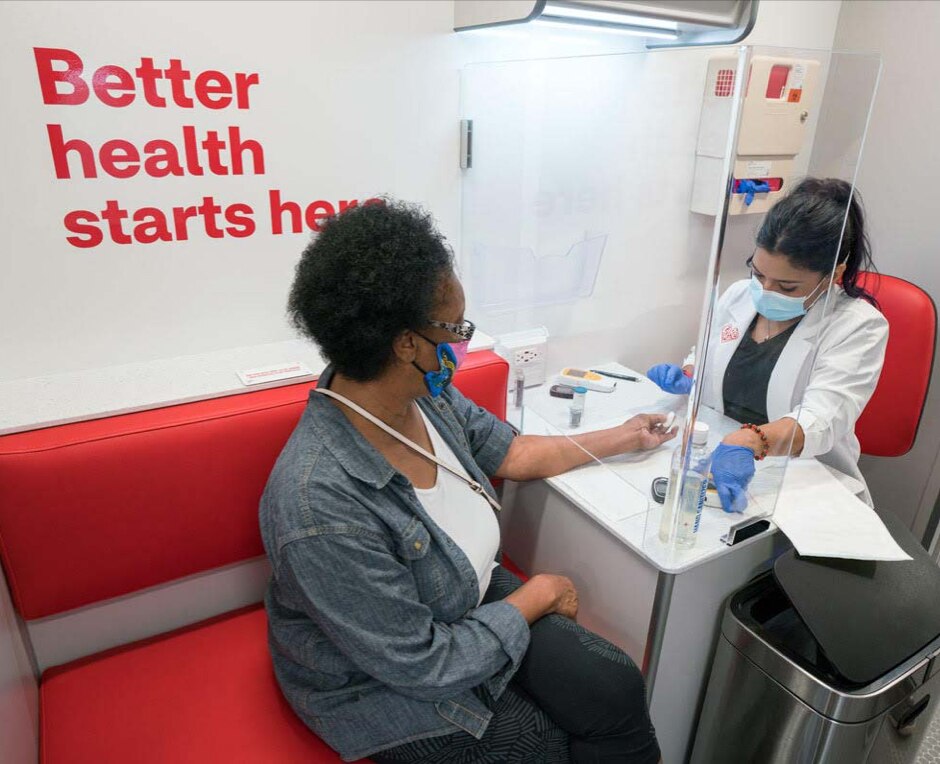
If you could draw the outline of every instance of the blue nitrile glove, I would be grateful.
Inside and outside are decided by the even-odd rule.
[[[755,473],[754,451],[744,446],[722,444],[717,446],[712,455],[711,468],[712,476],[724,511],[742,513],[747,505],[746,488]]]
[[[734,193],[741,193],[745,195],[744,201],[746,206],[750,206],[754,199],[755,193],[765,193],[771,190],[769,184],[763,181],[757,181],[746,179],[739,181],[737,189]]]
[[[692,382],[691,378],[685,375],[679,366],[672,364],[659,364],[649,369],[647,373],[648,378],[660,387],[663,391],[674,394],[688,394],[691,390],[692,386]]]

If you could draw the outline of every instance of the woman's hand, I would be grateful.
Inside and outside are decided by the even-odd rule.
[[[552,612],[574,620],[577,615],[579,605],[578,594],[571,580],[565,576],[546,574],[550,576],[556,588],[556,597]]]
[[[623,432],[626,446],[624,452],[640,450],[651,450],[676,437],[677,429],[673,427],[669,432],[663,429],[667,418],[666,414],[639,414],[626,421],[620,428]]]
[[[692,379],[684,373],[682,368],[674,364],[660,364],[650,368],[646,376],[665,392],[672,394],[687,394],[691,391]]]
[[[576,617],[578,606],[578,597],[577,592],[571,580],[564,576],[551,574],[537,574],[507,597],[505,601],[519,609],[523,616],[530,625],[545,615],[556,613],[572,619]]]
[[[743,512],[747,506],[746,488],[755,474],[754,450],[740,441],[744,440],[735,433],[727,437],[712,453],[711,472],[724,512],[737,513]]]

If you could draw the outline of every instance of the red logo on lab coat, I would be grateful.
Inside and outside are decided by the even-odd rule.
[[[722,327],[720,337],[721,343],[725,343],[735,341],[739,339],[740,335],[739,329],[734,325],[729,323]]]

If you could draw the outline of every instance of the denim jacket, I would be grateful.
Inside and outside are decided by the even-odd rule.
[[[499,696],[520,664],[529,642],[529,627],[518,609],[502,601],[477,606],[479,583],[469,559],[425,512],[409,481],[361,436],[333,401],[312,391],[306,409],[271,473],[260,504],[261,534],[273,571],[265,597],[274,670],[285,697],[302,720],[347,761],[410,741],[463,731],[480,738],[493,715],[481,698]],[[513,437],[513,429],[450,387],[438,399],[422,398],[417,402],[470,475],[492,492],[488,479],[503,461]],[[329,387],[333,372],[328,368],[318,384]]]

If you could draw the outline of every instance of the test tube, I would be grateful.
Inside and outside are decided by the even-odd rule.
[[[517,409],[521,409],[523,405],[523,400],[525,384],[525,370],[521,367],[516,367],[514,373],[514,407]]]
[[[573,397],[570,404],[569,411],[569,427],[575,428],[580,426],[586,398],[587,388],[578,386],[573,389]]]

